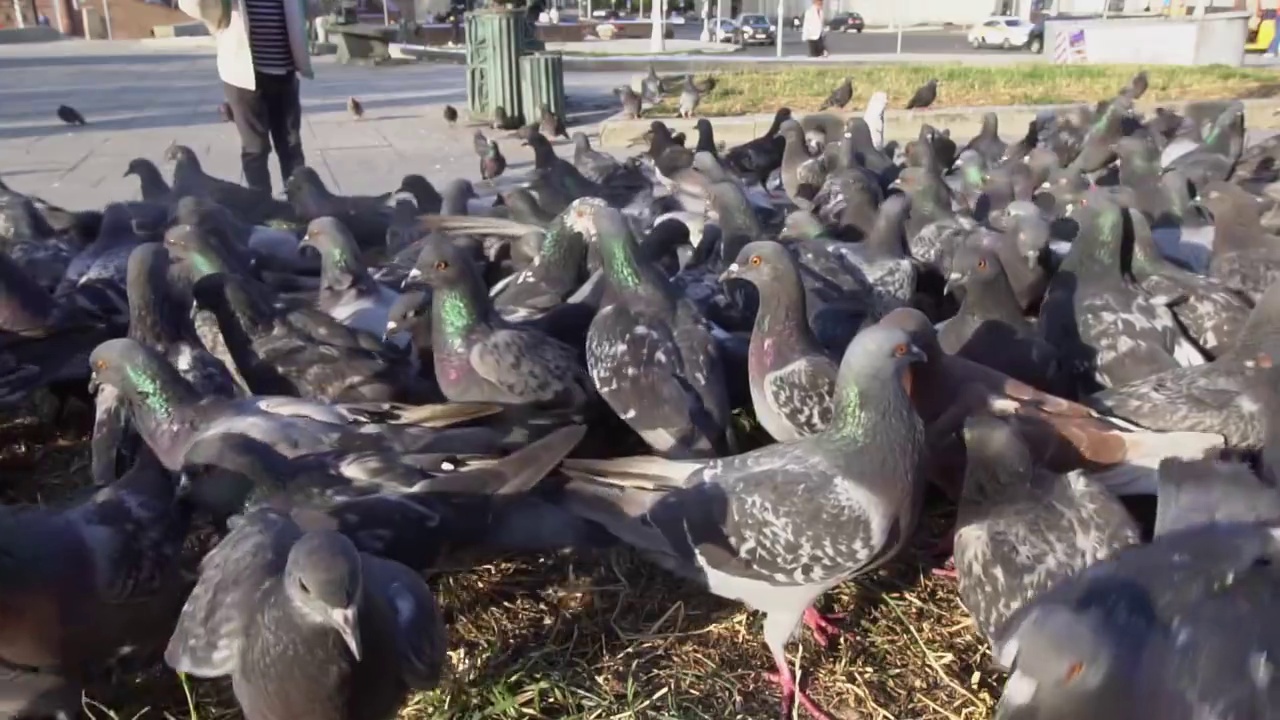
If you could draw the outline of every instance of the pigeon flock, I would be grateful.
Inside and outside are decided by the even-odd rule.
[[[171,669],[199,678],[228,677],[246,719],[375,720],[393,718],[411,692],[435,687],[447,671],[448,629],[425,576],[504,555],[625,548],[711,593],[760,611],[785,717],[833,718],[799,684],[785,650],[802,623],[824,647],[842,628],[817,608],[828,589],[907,557],[925,502],[955,507],[945,566],[961,601],[1008,677],[996,718],[1270,718],[1280,703],[1270,619],[1280,604],[1280,320],[1280,138],[1246,146],[1243,102],[1204,102],[1142,116],[1133,106],[1148,86],[1145,74],[1102,103],[1046,113],[1006,140],[993,113],[969,141],[927,124],[906,144],[884,140],[887,96],[877,92],[864,113],[795,115],[780,107],[767,134],[730,149],[716,144],[710,120],[699,118],[695,144],[654,119],[636,156],[618,161],[544,107],[536,123],[501,116],[536,157],[519,187],[483,197],[464,179],[436,185],[414,174],[385,196],[336,196],[309,167],[289,177],[283,201],[206,174],[189,147],[169,147],[170,174],[141,158],[128,163],[142,200],[71,212],[0,185],[0,406],[15,411],[42,397],[93,404],[92,493],[65,508],[0,506],[0,717],[74,717],[84,688],[127,656],[161,657]],[[619,88],[624,115],[676,93],[682,117],[695,115],[701,90],[690,77],[664,79],[651,72],[639,91]],[[184,545],[201,522],[218,535],[193,579],[181,564]],[[497,139],[474,133],[485,181],[507,170]],[[846,78],[823,106],[848,106],[853,80]],[[937,95],[932,81],[907,106],[927,107]],[[554,137],[571,139],[571,158],[558,154]]]

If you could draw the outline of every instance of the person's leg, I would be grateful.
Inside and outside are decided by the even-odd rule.
[[[1265,54],[1268,57],[1276,57],[1278,50],[1280,50],[1280,25],[1277,25],[1275,33],[1268,49]]]
[[[818,44],[821,56],[826,57],[829,55],[828,51],[825,45],[825,35],[818,39]]]
[[[268,107],[264,100],[263,89],[260,83],[256,92],[224,83],[224,94],[232,110],[232,117],[240,136],[242,149],[241,154],[245,182],[249,187],[270,192],[271,187],[268,160],[271,150]]]
[[[818,57],[820,54],[818,45],[819,41],[810,39],[812,40],[807,40],[808,52],[809,57]]]
[[[266,76],[272,90],[268,98],[271,137],[280,167],[282,182],[286,181],[296,168],[305,165],[301,137],[300,81],[297,75],[292,73],[288,75],[274,76]]]

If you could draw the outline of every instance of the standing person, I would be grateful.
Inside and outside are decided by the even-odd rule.
[[[823,12],[823,0],[813,0],[812,4],[805,12],[802,27],[802,39],[807,42],[810,57],[829,56],[824,44],[823,36],[825,32],[825,20]]]
[[[305,0],[178,0],[182,12],[206,23],[215,38],[218,72],[240,136],[242,165],[247,186],[270,194],[271,182],[268,161],[273,145],[283,180],[288,179],[295,169],[305,164],[301,139],[300,75],[309,79],[313,76],[307,48],[307,23],[310,13]]]

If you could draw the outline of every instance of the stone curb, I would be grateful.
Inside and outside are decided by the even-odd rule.
[[[966,141],[980,132],[983,114],[994,111],[999,117],[1001,137],[1008,141],[1020,137],[1030,122],[1043,112],[1072,107],[1067,105],[1049,106],[1018,106],[951,108],[921,111],[889,110],[885,118],[885,136],[887,140],[907,141],[917,137],[921,124],[928,123],[940,129],[949,129],[956,141]],[[602,121],[599,132],[599,145],[606,147],[623,147],[638,139],[649,127],[653,119],[660,119],[675,131],[686,131],[691,142],[696,138],[695,119],[659,118],[631,120],[617,118]],[[743,143],[763,135],[772,123],[773,115],[711,117],[716,141],[731,146]],[[1280,99],[1253,99],[1243,101],[1246,109],[1246,127],[1250,129],[1280,129]],[[1180,112],[1188,103],[1150,103],[1138,102],[1138,110],[1148,114],[1158,106]],[[840,117],[849,117],[862,111],[839,113]]]

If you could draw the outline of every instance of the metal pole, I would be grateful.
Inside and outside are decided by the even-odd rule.
[[[389,11],[389,7],[391,0],[381,0],[382,2],[384,13],[384,25],[390,26]]]
[[[781,58],[783,53],[783,22],[784,0],[778,0],[777,9],[776,36],[776,57]]]
[[[714,30],[715,37],[713,39],[714,41],[719,42],[718,34],[723,20],[723,0],[716,0],[716,22]]]
[[[902,3],[907,0],[899,0],[894,6],[894,21],[897,30],[896,49],[896,54],[901,54],[903,38],[901,14],[900,10]]]
[[[665,41],[663,27],[662,0],[651,0],[651,21],[652,25],[651,42],[651,52],[659,53],[664,51],[665,47]]]
[[[103,6],[104,18],[106,26],[107,40],[113,40],[113,35],[111,19],[109,7],[109,0],[103,0]]]

